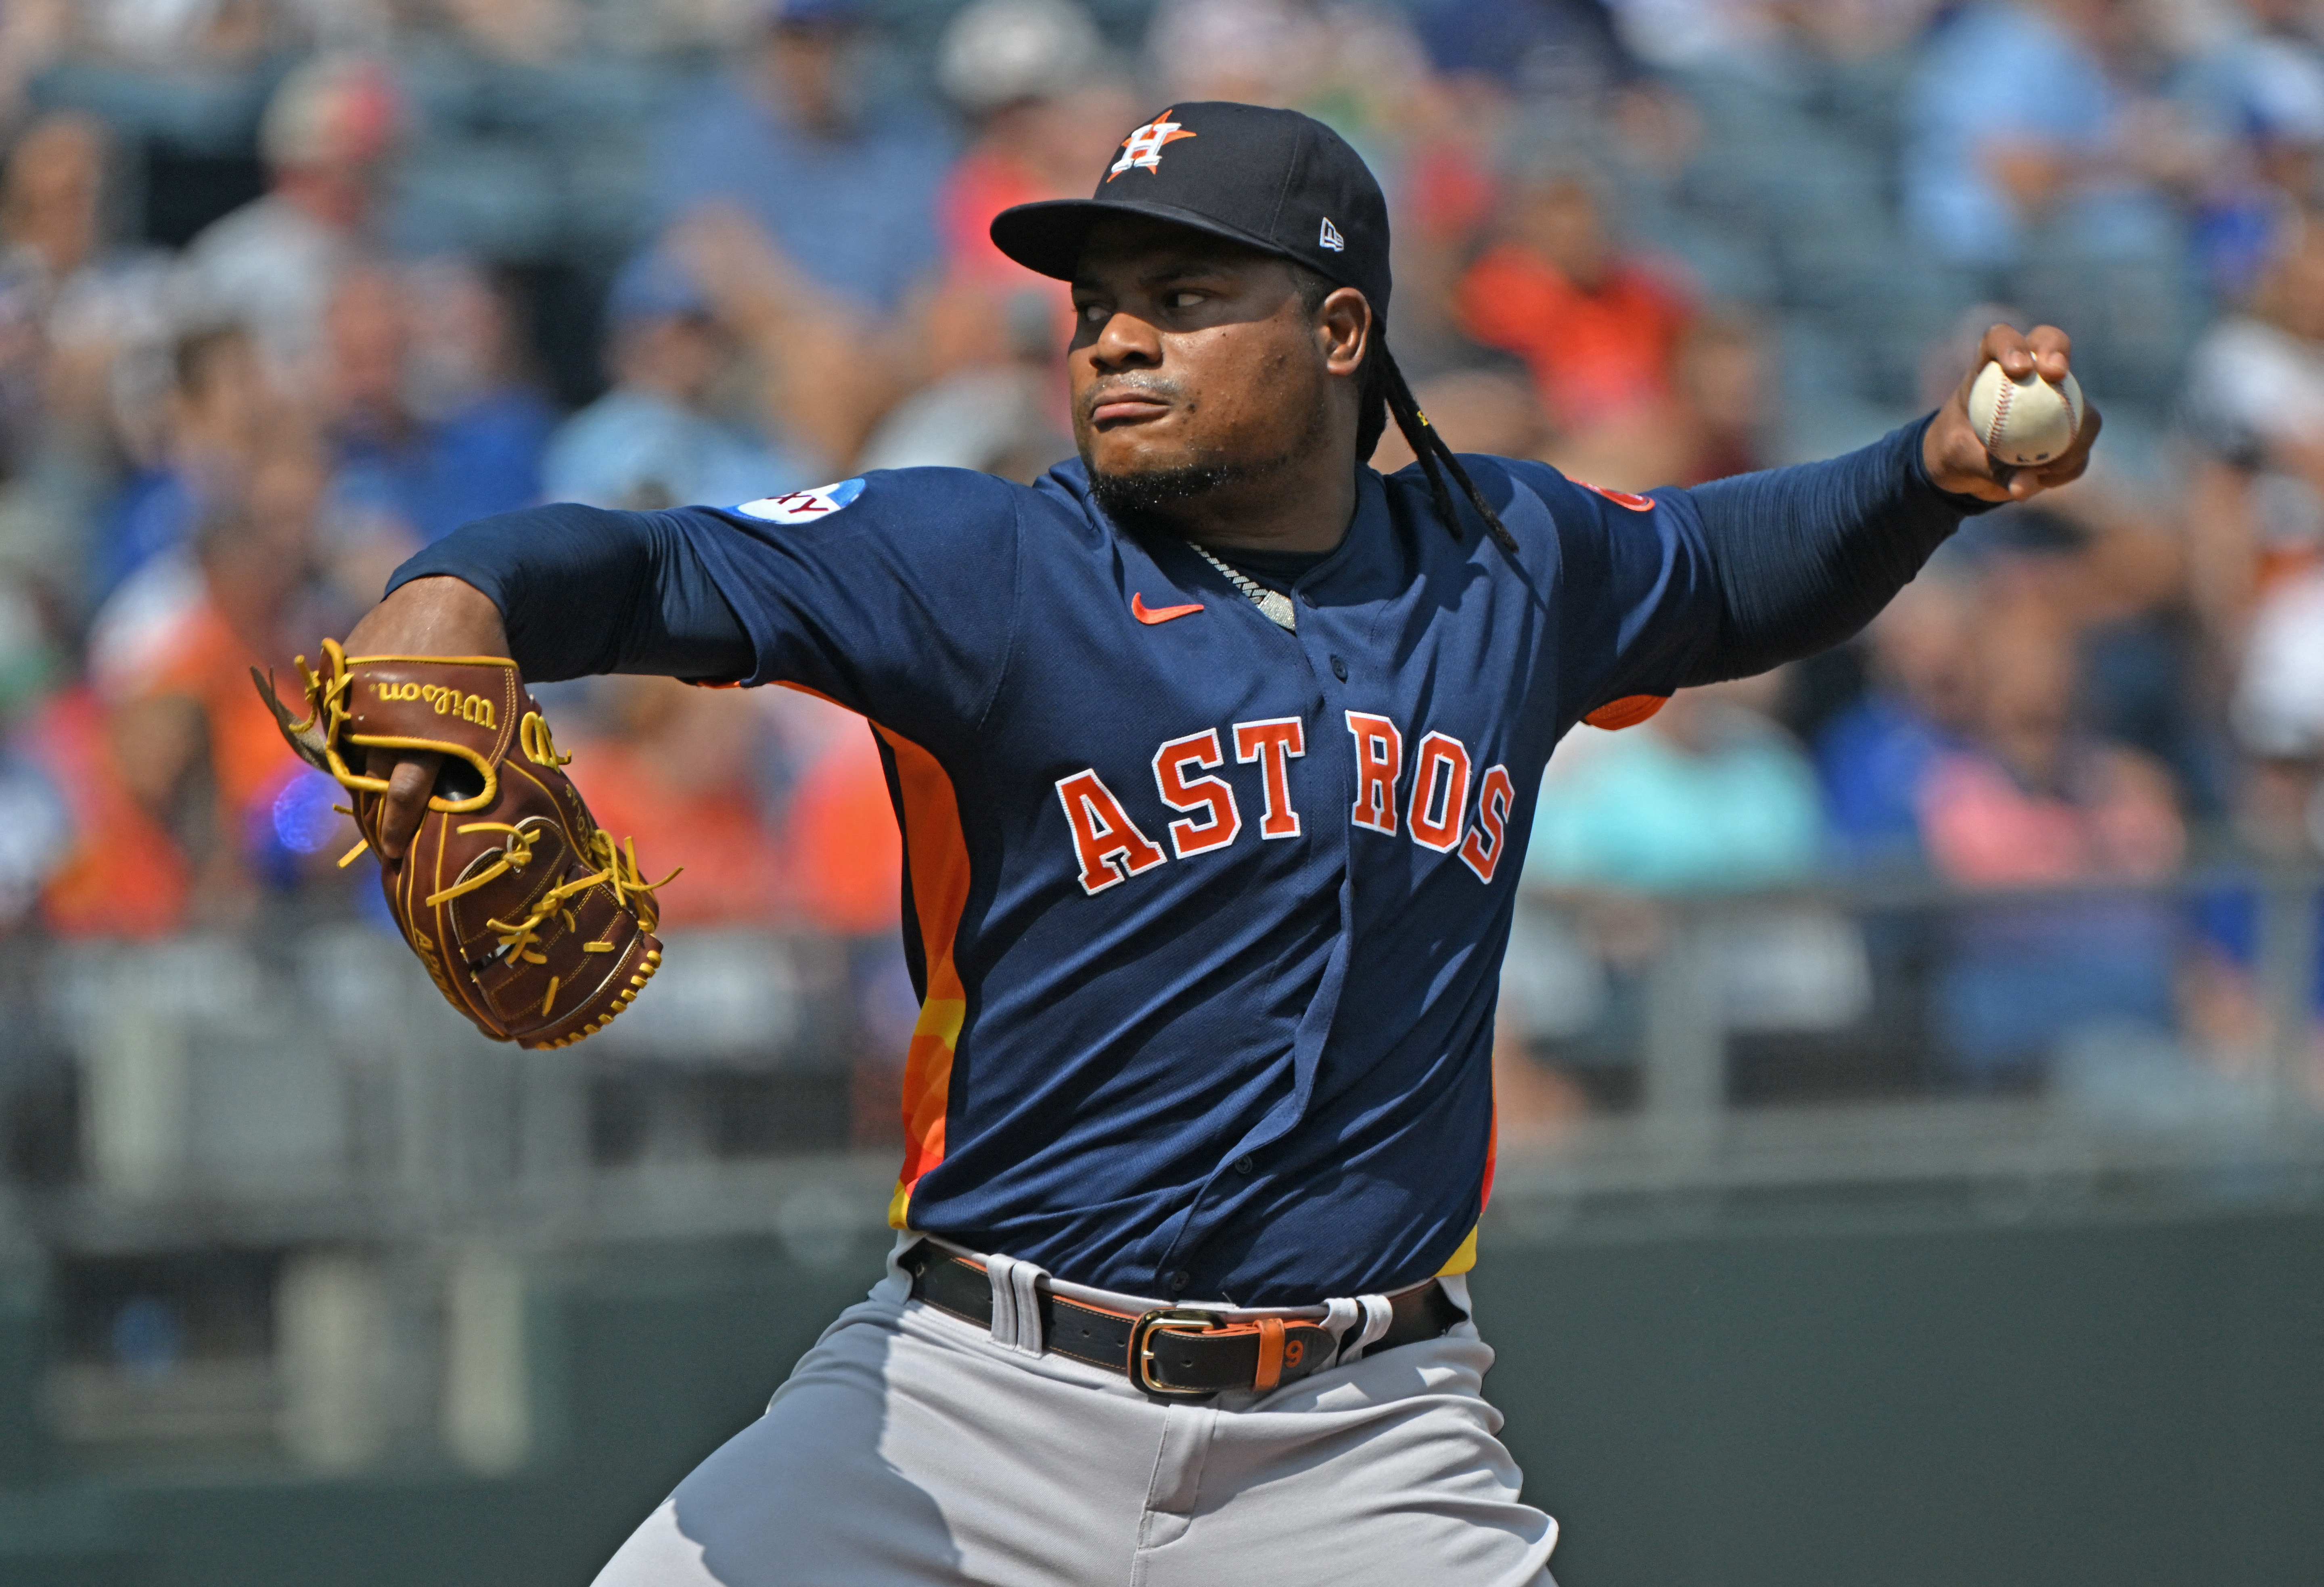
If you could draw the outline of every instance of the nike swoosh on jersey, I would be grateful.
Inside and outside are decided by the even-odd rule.
[[[1135,592],[1130,604],[1132,615],[1140,623],[1151,625],[1162,623],[1185,615],[1202,611],[1204,607],[1199,603],[1154,608],[1148,608],[1143,602],[1142,593]]]

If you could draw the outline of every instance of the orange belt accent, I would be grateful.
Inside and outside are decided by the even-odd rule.
[[[1279,1385],[1285,1355],[1285,1322],[1279,1317],[1268,1316],[1255,1320],[1260,1335],[1252,1388],[1259,1392],[1268,1392]]]

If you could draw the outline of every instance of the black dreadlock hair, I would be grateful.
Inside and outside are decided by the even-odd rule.
[[[1370,461],[1391,416],[1426,474],[1435,511],[1457,540],[1465,535],[1443,475],[1448,469],[1499,546],[1513,558],[1518,551],[1517,544],[1438,430],[1425,418],[1380,334],[1374,334],[1359,374],[1357,454],[1360,461]],[[1337,285],[1320,273],[1293,263],[1304,309],[1314,314]]]
[[[1420,462],[1428,479],[1434,508],[1457,540],[1465,538],[1443,475],[1448,470],[1499,547],[1513,558],[1518,553],[1517,544],[1437,429],[1425,417],[1385,343],[1379,342],[1366,361],[1376,358],[1380,367],[1385,407]]]

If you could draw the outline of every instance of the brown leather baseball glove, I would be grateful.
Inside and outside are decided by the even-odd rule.
[[[299,659],[308,715],[296,721],[276,695],[271,677],[252,676],[293,750],[348,789],[363,839],[342,865],[375,843],[388,781],[361,770],[371,747],[438,752],[445,760],[420,826],[403,859],[381,861],[383,885],[392,917],[447,999],[488,1036],[529,1048],[564,1047],[595,1032],[633,1000],[661,962],[653,889],[641,875],[632,844],[618,844],[597,826],[562,767],[567,763],[512,660],[496,658],[346,657],[337,641],[325,640],[320,674]]]

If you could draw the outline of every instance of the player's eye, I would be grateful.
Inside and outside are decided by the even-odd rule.
[[[1080,305],[1079,315],[1084,323],[1092,325],[1102,324],[1109,316],[1111,311],[1102,304],[1094,303]]]
[[[1194,307],[1204,300],[1204,294],[1190,290],[1169,293],[1167,300],[1169,307],[1175,309],[1187,309]]]

